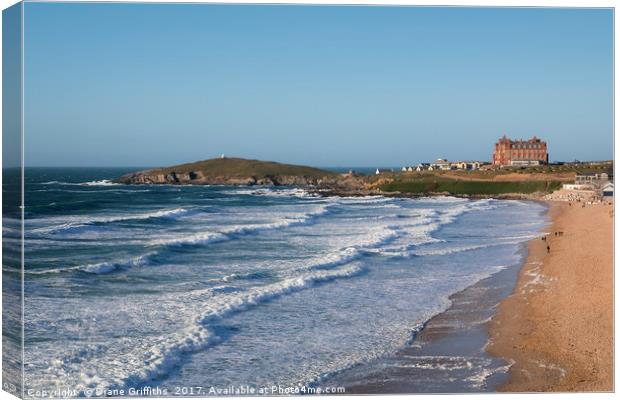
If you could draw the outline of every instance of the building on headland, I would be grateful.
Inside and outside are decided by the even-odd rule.
[[[458,162],[454,162],[450,165],[454,168],[452,169],[463,170],[475,170],[480,169],[481,163],[477,161],[460,161]]]
[[[601,173],[586,173],[576,174],[575,179],[575,184],[589,184],[604,183],[609,181],[609,174],[605,172]]]
[[[476,170],[481,168],[482,163],[477,161],[466,161],[450,162],[445,159],[439,158],[433,163],[420,163],[416,166],[404,166],[401,168],[401,172],[412,172],[435,171],[460,170]]]
[[[447,160],[442,158],[438,158],[431,166],[436,170],[450,170],[453,168],[452,167],[451,163]]]
[[[414,169],[418,172],[424,171],[428,170],[431,165],[429,164],[431,163],[421,163]]]
[[[574,183],[566,183],[562,185],[562,190],[550,198],[552,200],[577,201],[592,202],[613,198],[614,194],[613,173],[611,172],[593,173],[578,173],[576,174]]]
[[[543,141],[535,136],[528,140],[511,140],[504,135],[495,145],[493,156],[493,166],[531,166],[535,165],[548,164],[547,143]]]

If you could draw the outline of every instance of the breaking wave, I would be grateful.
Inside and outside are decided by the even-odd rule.
[[[295,226],[308,225],[314,223],[317,218],[329,214],[333,204],[325,204],[317,210],[296,216],[292,217],[285,217],[280,220],[270,223],[263,224],[247,225],[223,229],[222,231],[216,232],[201,232],[181,237],[167,238],[158,239],[151,241],[151,245],[176,246],[204,244],[220,241],[227,240],[237,235],[257,233],[262,231],[277,230]]]
[[[205,349],[217,343],[222,340],[209,329],[209,324],[231,315],[290,293],[297,292],[312,287],[317,284],[358,275],[364,270],[360,265],[351,265],[338,269],[313,271],[294,277],[288,278],[276,283],[254,288],[242,293],[226,293],[212,298],[212,290],[208,289],[191,292],[185,300],[195,304],[204,304],[200,308],[204,311],[197,315],[190,324],[176,334],[154,340],[155,344],[147,350],[139,349],[124,357],[125,369],[124,374],[114,376],[107,381],[97,382],[101,388],[117,388],[131,386],[136,386],[142,383],[151,381],[171,371],[180,363],[183,355]],[[81,388],[92,387],[92,381],[85,379],[76,386]]]
[[[110,186],[123,185],[119,183],[115,183],[107,179],[102,180],[96,180],[84,182],[67,182],[52,180],[54,181],[42,182],[38,184],[45,185],[61,185],[84,186]]]
[[[72,221],[61,224],[31,229],[30,231],[36,233],[54,233],[65,232],[65,233],[78,231],[82,228],[97,225],[127,221],[135,221],[162,218],[176,218],[187,215],[195,211],[189,210],[182,208],[174,208],[176,209],[162,210],[144,213],[110,216],[86,216],[82,217],[78,216],[73,217]],[[28,223],[36,223],[54,221],[56,220],[51,218],[40,220],[29,220]],[[71,217],[64,217],[63,220],[71,219]]]

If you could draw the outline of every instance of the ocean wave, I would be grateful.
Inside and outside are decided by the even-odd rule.
[[[229,282],[240,280],[249,280],[269,278],[269,277],[273,276],[272,272],[268,271],[253,271],[255,272],[239,273],[234,273],[227,275],[222,278],[216,278],[212,280],[218,281]]]
[[[231,240],[236,235],[250,234],[268,230],[278,229],[298,225],[302,225],[310,223],[317,217],[324,215],[330,212],[331,204],[327,204],[316,211],[307,213],[295,218],[285,218],[284,220],[272,223],[237,227],[226,229],[220,232],[199,232],[188,236],[158,239],[150,241],[149,245],[156,247],[174,247],[204,245]],[[99,274],[104,274],[133,267],[149,265],[155,255],[161,254],[162,250],[158,249],[134,258],[96,263],[64,268],[29,271],[30,274],[47,274],[68,272],[77,270],[90,273]]]
[[[105,186],[122,185],[119,183],[115,183],[110,180],[105,179],[103,180],[95,181],[91,181],[80,183],[81,185],[90,186]]]
[[[455,206],[444,210],[440,210],[439,222],[443,224],[449,224],[454,222],[456,218],[463,214],[468,212],[475,211],[491,210],[500,207],[499,203],[492,199],[482,199],[484,200],[470,201],[466,200],[463,202],[455,202]]]
[[[195,245],[205,245],[207,244],[225,241],[230,239],[230,237],[222,233],[218,232],[200,232],[191,235],[178,238],[162,239],[151,240],[150,244],[154,246],[172,246]]]
[[[345,197],[333,196],[329,197],[329,199],[340,202],[343,204],[353,205],[357,205],[375,203],[388,203],[401,201],[405,199],[387,197],[378,195],[379,196],[368,196],[343,196]]]
[[[128,221],[133,221],[163,218],[177,218],[197,211],[181,208],[161,210],[144,213],[122,215],[106,216],[67,216],[62,218],[62,220],[73,219],[72,221],[61,224],[30,229],[30,232],[39,233],[53,233],[73,231],[78,231],[82,228],[96,225]],[[50,218],[48,219],[38,219],[28,220],[27,223],[53,222],[57,219]]]
[[[398,233],[391,229],[385,228],[368,235],[359,242],[353,245],[339,249],[325,255],[307,260],[300,266],[296,267],[284,272],[284,276],[288,276],[312,270],[327,270],[348,264],[368,254],[372,254],[374,249],[398,237]],[[272,276],[272,272],[262,271],[256,271],[247,273],[234,273],[221,278],[222,281],[227,282],[242,279],[257,279],[266,278]]]
[[[86,195],[92,195],[95,191],[81,189],[73,190],[68,189],[64,188],[48,188],[44,189],[31,190],[33,192],[49,192],[72,193]],[[150,192],[153,190],[147,189],[123,189],[115,187],[115,188],[105,190],[105,194],[114,193],[141,193]],[[80,184],[75,186],[81,186]]]
[[[96,383],[104,388],[117,388],[137,385],[156,379],[169,372],[182,362],[182,355],[205,349],[218,343],[221,339],[211,331],[210,325],[235,313],[241,312],[285,295],[310,288],[317,284],[355,276],[364,271],[363,265],[355,260],[365,255],[367,250],[380,246],[398,237],[398,233],[388,227],[384,227],[369,234],[354,246],[345,247],[326,256],[311,260],[282,276],[280,281],[242,291],[228,286],[216,291],[220,287],[193,290],[182,295],[184,303],[196,305],[195,309],[203,310],[183,329],[169,336],[162,336],[148,349],[137,349],[132,353],[124,355],[126,369],[115,372],[113,377],[106,379],[98,379]],[[223,278],[225,282],[256,277],[261,278],[265,276],[252,272],[245,274],[235,273]],[[112,266],[106,265],[98,265],[90,271],[106,272]],[[94,383],[91,379],[85,379],[77,385],[85,387]]]
[[[116,261],[108,261],[75,266],[63,268],[43,269],[30,270],[26,269],[24,273],[31,275],[41,275],[65,273],[67,272],[78,271],[95,274],[106,274],[118,270],[129,269],[127,268],[145,266],[150,264],[154,256],[158,254],[157,252],[152,252],[135,257]]]
[[[185,245],[207,244],[216,241],[220,241],[227,240],[237,235],[241,235],[257,233],[264,231],[277,230],[295,226],[308,225],[314,223],[316,218],[329,214],[333,205],[328,203],[322,206],[317,210],[291,217],[286,217],[274,222],[263,224],[246,225],[226,228],[216,232],[200,232],[180,237],[156,239],[150,242],[151,245],[161,246],[172,245],[176,246]]]
[[[119,183],[115,183],[107,179],[102,180],[96,180],[84,182],[67,182],[52,180],[54,181],[42,182],[38,184],[45,185],[61,185],[84,186],[112,186],[123,185]]]
[[[191,324],[177,334],[167,337],[163,337],[149,349],[145,351],[141,349],[124,357],[126,365],[131,366],[132,370],[127,372],[122,376],[115,376],[111,382],[100,383],[107,388],[117,388],[138,385],[142,383],[151,381],[173,370],[181,361],[183,355],[205,349],[215,344],[220,340],[209,328],[209,324],[231,315],[272,300],[287,294],[310,288],[317,284],[358,275],[364,270],[360,265],[351,265],[340,269],[315,271],[286,279],[279,282],[255,288],[242,293],[223,294],[214,298],[210,289],[192,292],[187,300],[194,304],[204,300],[206,294],[210,301],[202,307],[204,311],[195,317]],[[92,383],[88,380],[78,386],[87,386]]]
[[[494,246],[501,245],[501,243],[493,243],[491,244],[484,244],[464,246],[449,247],[437,249],[421,249],[409,252],[408,254],[412,256],[422,256],[445,255],[455,253],[470,251],[486,248]]]
[[[450,247],[435,249],[429,249],[429,248],[412,251],[408,254],[415,256],[424,256],[445,255],[455,253],[464,252],[499,246],[522,243],[532,238],[524,235],[524,237],[518,237],[496,238],[501,241],[496,242]]]
[[[280,189],[267,188],[245,189],[240,189],[224,191],[222,193],[234,195],[249,195],[256,196],[279,197],[313,198],[320,197],[317,194],[311,193],[306,190],[298,188]]]
[[[85,265],[78,268],[80,271],[96,274],[103,274],[111,272],[116,270],[129,268],[133,267],[137,267],[144,266],[150,263],[150,259],[153,254],[149,254],[143,255],[125,261],[117,262],[105,262]]]

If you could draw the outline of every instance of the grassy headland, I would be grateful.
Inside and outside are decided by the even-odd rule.
[[[518,193],[522,194],[543,193],[549,193],[560,188],[562,183],[558,181],[544,181],[540,180],[524,181],[460,180],[444,178],[438,176],[433,177],[426,177],[414,180],[397,180],[381,185],[380,189],[385,192],[395,192],[421,194],[440,193],[448,193],[454,195],[494,195]]]
[[[316,185],[338,179],[338,174],[312,167],[238,158],[217,158],[207,160],[161,168],[139,171],[125,175],[115,180],[119,183],[134,184],[183,184],[206,185],[216,184],[229,185],[300,185]]]
[[[576,173],[597,172],[604,172],[609,170],[609,165],[587,166],[570,164],[560,166],[552,165],[523,168],[510,168],[479,170],[460,170],[409,172],[388,173],[376,176],[372,181],[372,187],[386,193],[398,193],[419,195],[438,194],[445,194],[467,196],[491,196],[547,194],[561,188],[562,184],[574,182]]]
[[[202,172],[203,176],[212,177],[224,176],[235,177],[244,177],[253,176],[257,178],[261,178],[271,176],[292,176],[319,177],[334,175],[334,173],[316,168],[305,166],[286,164],[276,162],[255,160],[239,158],[216,158],[211,159],[150,170],[151,173],[169,174],[174,173],[180,174],[192,172]]]

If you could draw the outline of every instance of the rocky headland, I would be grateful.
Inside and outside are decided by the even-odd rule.
[[[340,174],[312,167],[238,158],[218,158],[208,160],[162,168],[150,169],[127,174],[115,179],[114,182],[125,184],[167,184],[184,185],[188,184],[199,185],[292,186],[331,190],[363,191],[372,189],[364,177],[353,174]]]

